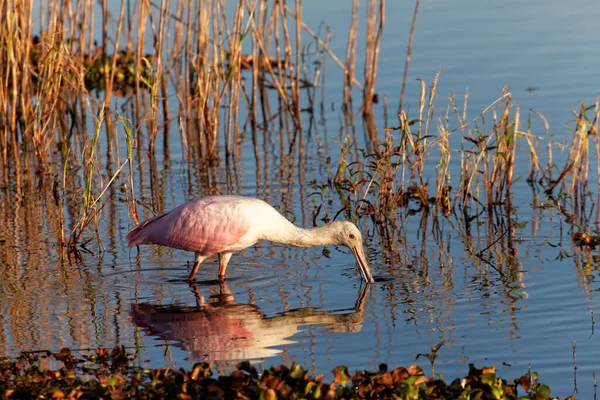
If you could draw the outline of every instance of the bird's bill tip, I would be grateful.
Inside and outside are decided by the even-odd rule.
[[[367,263],[365,254],[362,247],[358,246],[352,249],[356,259],[362,276],[367,283],[373,283],[374,281],[371,271]]]

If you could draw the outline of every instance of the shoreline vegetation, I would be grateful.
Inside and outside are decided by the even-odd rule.
[[[600,242],[594,234],[600,215],[591,185],[600,185],[599,101],[581,105],[575,114],[570,142],[554,141],[545,117],[533,109],[525,114],[512,100],[508,88],[474,120],[467,117],[468,92],[461,98],[453,94],[442,108],[436,92],[439,71],[428,85],[423,79],[417,110],[388,112],[388,98],[379,99],[375,91],[386,1],[367,0],[364,16],[359,15],[359,2],[354,0],[345,57],[338,57],[328,48],[330,33],[325,25],[315,32],[303,23],[301,2],[247,1],[225,11],[224,2],[208,0],[188,3],[125,1],[114,15],[102,1],[100,8],[85,0],[66,2],[40,1],[35,27],[33,4],[17,8],[12,1],[3,2],[0,34],[0,187],[3,198],[3,219],[15,232],[6,244],[18,248],[43,227],[53,235],[41,245],[64,266],[81,260],[83,252],[102,258],[104,243],[99,233],[101,220],[118,221],[119,203],[125,203],[131,225],[152,212],[161,212],[168,196],[161,182],[175,143],[181,152],[185,185],[190,195],[239,191],[241,143],[252,142],[259,186],[268,184],[268,134],[273,137],[283,179],[291,182],[293,169],[304,170],[307,136],[320,143],[319,124],[325,109],[326,66],[332,62],[344,71],[340,130],[341,154],[327,160],[328,174],[321,182],[311,182],[314,225],[345,215],[379,236],[389,260],[403,243],[404,223],[409,216],[421,216],[420,231],[432,230],[444,257],[443,220],[452,220],[477,268],[501,275],[507,299],[522,269],[514,250],[522,223],[516,217],[511,188],[520,178],[531,188],[533,210],[557,212],[576,245],[587,248]],[[339,398],[397,391],[404,398],[440,398],[444,392],[450,397],[465,390],[463,382],[472,382],[471,398],[515,398],[518,384],[529,398],[550,398],[549,390],[531,372],[510,384],[496,376],[493,369],[472,370],[466,378],[448,383],[425,377],[419,368],[349,375],[346,369],[337,369],[333,383],[324,383],[322,374],[314,379],[298,366],[272,368],[259,376],[247,362],[231,375],[212,379],[210,365],[199,364],[191,371],[145,370],[129,366],[130,356],[118,350],[100,350],[83,360],[100,365],[88,370],[66,349],[57,356],[31,353],[0,360],[2,397],[19,397],[20,390],[37,390],[50,398],[79,397],[88,386],[102,395],[120,395],[141,387],[148,391],[172,390],[188,399],[192,390],[225,391],[219,383],[238,384],[244,397],[269,399],[287,395],[280,390],[304,391],[298,397]],[[358,25],[361,17],[366,19],[363,72],[357,69]],[[52,357],[64,364],[64,368],[43,370],[38,364],[43,357]],[[514,171],[520,156],[528,160],[529,171]],[[366,149],[357,149],[358,132],[365,130]],[[382,129],[376,121],[376,106],[385,115]],[[560,166],[554,161],[556,150],[566,155]],[[332,196],[343,207],[330,210]],[[545,137],[531,127],[541,122]],[[101,38],[94,35],[95,24],[101,24]],[[112,233],[111,242],[117,242],[120,233]],[[81,374],[98,378],[84,382]],[[450,165],[461,165],[453,176]]]
[[[266,176],[267,135],[274,135],[284,175],[305,164],[305,143],[308,136],[321,143],[318,120],[325,110],[325,66],[331,58],[344,72],[339,161],[328,159],[329,175],[321,182],[311,182],[315,206],[313,224],[344,214],[349,219],[369,224],[385,239],[400,229],[406,215],[423,215],[424,223],[454,216],[467,232],[472,221],[486,214],[491,226],[488,244],[514,232],[511,185],[525,179],[532,192],[533,209],[554,209],[566,217],[573,233],[591,235],[591,226],[599,223],[600,211],[589,185],[600,185],[600,164],[593,165],[600,153],[598,134],[599,100],[575,112],[571,143],[554,140],[544,116],[532,109],[525,117],[505,86],[502,95],[472,120],[467,115],[468,91],[461,100],[452,94],[441,111],[437,94],[438,71],[429,85],[422,78],[419,105],[413,115],[399,108],[396,123],[391,121],[387,98],[383,98],[383,129],[375,121],[377,63],[384,20],[385,1],[366,2],[365,64],[362,84],[357,69],[358,1],[354,1],[344,62],[327,47],[330,35],[326,27],[315,33],[303,23],[301,2],[294,11],[281,1],[240,3],[227,14],[220,2],[207,1],[174,9],[169,1],[160,5],[136,1],[130,10],[124,2],[117,16],[105,8],[89,8],[83,0],[70,4],[40,3],[39,34],[32,34],[32,8],[8,9],[9,17],[0,24],[0,64],[6,66],[0,77],[0,182],[21,198],[29,187],[45,202],[61,247],[61,258],[77,260],[82,244],[96,243],[102,249],[98,226],[114,196],[125,202],[133,225],[139,221],[138,213],[162,212],[164,200],[159,161],[169,162],[174,145],[181,150],[189,193],[195,193],[194,186],[202,186],[204,195],[236,190],[242,143],[252,140],[258,180]],[[357,149],[358,129],[354,119],[360,114],[365,132],[365,149]],[[336,195],[344,206],[339,210],[327,210],[327,197]],[[95,39],[89,21],[102,21],[102,39]],[[354,114],[354,90],[363,93],[359,114]],[[515,165],[529,164],[529,172],[515,175]],[[566,155],[560,165],[554,162],[556,150]],[[546,137],[531,128],[541,122]]]
[[[214,363],[196,363],[191,370],[162,368],[152,370],[139,367],[135,357],[127,352],[123,346],[110,350],[100,348],[78,356],[66,347],[56,354],[47,351],[27,352],[16,358],[0,358],[0,397],[5,398],[28,398],[77,399],[81,398],[144,399],[193,399],[197,398],[226,399],[354,399],[377,398],[416,399],[533,399],[540,400],[552,398],[550,387],[540,382],[536,373],[530,371],[521,377],[508,381],[496,375],[495,366],[479,369],[470,364],[467,376],[446,383],[441,376],[428,377],[419,366],[399,367],[392,370],[385,364],[381,364],[378,371],[357,371],[351,375],[346,367],[338,366],[331,371],[332,378],[329,382],[322,373],[313,377],[310,371],[295,363],[288,367],[283,365],[276,366],[260,371],[248,361],[239,362],[232,372],[213,376]],[[435,357],[434,352],[426,355],[432,363],[432,376]],[[565,399],[575,399],[571,396]]]

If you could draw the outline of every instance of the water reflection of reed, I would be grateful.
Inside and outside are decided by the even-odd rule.
[[[281,353],[283,347],[294,344],[294,335],[300,332],[300,327],[306,325],[324,325],[321,329],[332,332],[360,332],[364,319],[365,303],[369,290],[369,286],[362,286],[353,308],[347,312],[333,312],[323,311],[313,308],[304,308],[285,311],[267,318],[255,304],[237,304],[227,284],[221,283],[219,294],[211,296],[207,302],[198,296],[198,304],[194,307],[171,305],[155,305],[147,303],[133,304],[131,314],[134,323],[145,330],[147,334],[166,342],[166,345],[172,344],[188,352],[188,357],[193,360],[256,360],[271,357]]]
[[[17,350],[57,349],[63,346],[92,348],[102,343],[118,342],[120,333],[128,331],[120,323],[119,314],[108,316],[108,312],[118,311],[119,306],[113,305],[114,300],[103,291],[103,281],[97,272],[102,271],[102,255],[111,253],[100,253],[96,256],[82,250],[82,258],[77,261],[69,257],[63,246],[62,206],[53,199],[52,185],[34,185],[37,176],[31,170],[23,170],[19,178],[15,178],[0,194],[0,352],[7,355]],[[106,207],[105,213],[107,220],[101,224],[103,243],[116,243],[119,239],[117,227],[122,224],[122,211],[117,207]],[[69,206],[76,208],[76,202],[70,202]]]

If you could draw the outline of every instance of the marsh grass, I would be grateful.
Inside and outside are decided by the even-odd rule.
[[[324,93],[315,89],[324,82],[326,56],[332,57],[351,79],[345,79],[345,98],[350,102],[357,87],[364,94],[365,108],[371,111],[377,72],[377,59],[384,18],[384,1],[371,0],[366,13],[369,20],[367,35],[369,64],[365,66],[364,84],[356,80],[356,56],[343,65],[328,47],[329,33],[327,28],[316,34],[302,21],[302,3],[266,2],[251,0],[228,5],[218,0],[202,0],[188,3],[135,1],[122,3],[112,10],[104,0],[97,5],[84,0],[67,3],[40,1],[36,6],[5,0],[0,7],[7,15],[0,23],[0,133],[1,175],[5,185],[16,178],[16,195],[21,196],[23,186],[49,186],[60,211],[57,219],[60,233],[57,239],[69,252],[91,239],[102,243],[98,233],[103,207],[117,195],[124,194],[131,220],[139,222],[137,206],[157,212],[162,210],[164,196],[158,160],[170,160],[173,143],[180,147],[190,176],[203,176],[208,193],[217,177],[214,169],[224,162],[228,170],[239,168],[240,145],[245,135],[251,135],[257,147],[259,132],[275,131],[281,146],[281,156],[303,163],[305,134],[317,129],[315,110],[324,108]],[[353,24],[349,52],[356,54],[357,25]],[[257,165],[264,149],[255,147]],[[35,12],[39,13],[38,25],[33,23]],[[171,134],[175,125],[180,135]]]
[[[572,142],[564,145],[568,154],[564,165],[556,165],[553,156],[556,144],[551,137],[541,138],[531,130],[532,118],[547,123],[541,114],[531,110],[526,121],[518,105],[513,104],[508,88],[474,120],[467,120],[468,92],[461,103],[452,95],[444,109],[438,107],[437,84],[441,71],[428,84],[422,79],[419,105],[414,116],[403,109],[404,88],[401,92],[397,126],[387,126],[379,133],[374,115],[380,42],[385,22],[385,1],[367,1],[363,82],[358,81],[357,67],[359,2],[354,0],[344,62],[329,49],[327,28],[317,34],[302,21],[302,3],[247,1],[226,8],[223,1],[203,0],[186,4],[143,2],[123,3],[118,10],[109,10],[104,2],[100,7],[89,7],[89,2],[82,0],[70,3],[40,2],[40,29],[34,36],[31,7],[16,7],[12,1],[2,3],[8,15],[0,24],[0,66],[0,149],[4,184],[15,179],[17,196],[24,186],[49,187],[59,208],[60,241],[75,249],[91,225],[97,231],[107,198],[123,193],[132,222],[139,221],[138,205],[144,214],[163,211],[165,189],[161,174],[170,159],[173,142],[181,149],[190,189],[197,178],[206,193],[220,193],[218,169],[225,163],[227,192],[239,189],[241,142],[251,136],[258,175],[265,177],[268,161],[267,137],[273,131],[282,173],[289,180],[292,168],[304,166],[305,136],[319,129],[315,113],[324,113],[324,92],[316,89],[325,82],[327,56],[344,71],[343,110],[340,116],[344,144],[329,180],[320,186],[314,221],[334,218],[342,213],[355,220],[368,216],[383,232],[401,232],[402,220],[397,218],[399,209],[426,219],[462,215],[467,222],[482,214],[507,215],[511,212],[511,186],[523,176],[514,173],[521,147],[529,157],[528,184],[580,227],[590,226],[589,208],[598,199],[591,199],[588,174],[600,148],[597,137],[599,102],[576,111]],[[353,100],[357,89],[363,96],[361,108],[368,148],[359,152]],[[329,188],[337,191],[343,207],[331,211],[323,200]],[[408,70],[419,1],[416,3],[405,66]]]
[[[439,241],[444,235],[439,229],[449,222],[464,238],[466,243],[473,244],[474,223],[482,223],[486,230],[483,241],[476,240],[477,247],[471,247],[468,251],[476,262],[492,267],[504,276],[498,265],[505,263],[512,265],[517,230],[524,226],[519,220],[511,189],[517,181],[524,180],[531,188],[534,198],[534,208],[553,208],[563,215],[573,231],[592,232],[598,221],[598,211],[593,212],[598,200],[590,189],[590,182],[598,184],[599,173],[591,177],[592,162],[600,156],[597,132],[599,112],[598,101],[575,112],[570,143],[560,143],[546,133],[546,137],[535,134],[532,127],[536,118],[549,131],[546,119],[536,110],[531,111],[525,122],[519,105],[514,104],[508,88],[504,88],[499,98],[479,113],[479,117],[467,121],[468,91],[460,105],[452,93],[443,112],[437,110],[437,84],[441,71],[437,72],[429,86],[422,80],[419,106],[414,120],[402,110],[399,115],[400,126],[385,128],[385,141],[376,142],[372,150],[364,149],[359,157],[352,153],[349,135],[342,146],[339,163],[333,163],[329,180],[318,186],[319,192],[314,193],[316,205],[313,221],[335,219],[342,213],[347,218],[372,226],[389,243],[395,241],[404,242],[407,218],[419,216],[418,230],[424,238],[430,230]],[[329,192],[336,193],[342,204],[341,209],[328,209]],[[564,165],[556,165],[553,151],[557,148],[563,152]],[[521,168],[528,164],[517,159],[528,156],[529,171]],[[494,252],[494,264],[488,254]],[[508,270],[518,271],[518,264]],[[516,165],[520,165],[521,169],[516,173]]]

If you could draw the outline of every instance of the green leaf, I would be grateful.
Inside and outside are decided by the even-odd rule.
[[[540,385],[535,392],[535,396],[543,398],[550,398],[551,396],[551,392],[550,388],[546,385],[544,384],[540,384]]]
[[[117,383],[117,379],[116,375],[111,375],[107,383],[108,386],[115,386]]]
[[[291,378],[295,379],[299,379],[303,377],[305,373],[305,370],[298,364],[294,362],[292,365],[290,374],[289,375]]]
[[[317,385],[313,394],[313,398],[318,399],[320,399],[322,395],[321,390],[321,389],[320,385]]]
[[[334,376],[334,383],[340,384],[341,386],[345,386],[349,382],[350,378],[347,367],[343,366],[338,366],[333,370]]]
[[[304,395],[307,396],[313,389],[315,385],[315,382],[308,382],[305,388],[305,390]]]
[[[503,398],[503,394],[504,392],[502,388],[498,387],[491,387],[490,390],[491,394],[495,400],[496,399],[499,400]]]
[[[481,381],[485,384],[490,386],[494,386],[496,379],[496,378],[495,374],[491,373],[487,373],[489,374],[482,374],[481,377]]]

